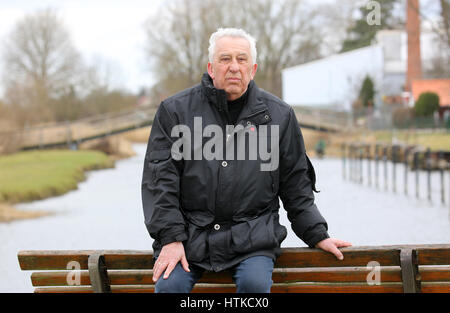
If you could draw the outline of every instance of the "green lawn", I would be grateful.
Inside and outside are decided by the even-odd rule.
[[[81,150],[83,151],[61,150],[47,150],[41,151],[20,152],[15,154],[4,156],[0,156],[0,201],[14,202],[22,202],[40,199],[62,194],[66,192],[77,188],[77,183],[85,179],[84,171],[112,167],[113,163],[106,154],[97,151]]]
[[[414,145],[419,145],[425,148],[429,148],[434,151],[441,150],[450,151],[450,132],[422,132],[400,131],[394,132],[396,133],[385,131],[379,131],[375,132],[375,136],[378,141],[387,142],[392,142],[393,136],[399,141],[403,143]]]

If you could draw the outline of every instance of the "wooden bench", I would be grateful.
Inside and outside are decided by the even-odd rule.
[[[369,293],[376,292],[401,293],[432,292],[450,292],[450,244],[448,245],[423,245],[356,247],[343,248],[344,260],[339,262],[333,255],[317,249],[303,248],[283,248],[283,253],[277,260],[273,274],[272,292],[280,293],[293,292],[331,292],[335,293],[346,292],[354,293],[361,292]],[[151,251],[105,250],[65,251],[19,251],[18,256],[21,269],[34,271],[30,277],[36,293],[59,293],[112,292],[116,293],[133,292],[154,292],[152,277],[153,260]],[[228,272],[217,273],[207,271],[192,292],[235,292],[235,287]]]

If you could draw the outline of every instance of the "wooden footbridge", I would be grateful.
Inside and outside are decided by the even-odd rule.
[[[7,140],[16,142],[21,150],[50,148],[66,146],[77,149],[78,145],[84,142],[114,135],[149,126],[152,124],[154,116],[156,112],[156,108],[140,108],[114,113],[102,114],[70,122],[31,127],[13,131],[5,132],[0,132],[0,148]],[[295,106],[294,109],[301,127],[313,129],[321,131],[331,131],[333,132],[345,130],[349,124],[349,118],[346,113],[321,110]]]

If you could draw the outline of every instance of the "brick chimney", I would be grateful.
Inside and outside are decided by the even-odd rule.
[[[407,61],[407,73],[406,78],[405,91],[411,91],[411,80],[418,79],[422,78],[421,57],[420,46],[420,28],[419,5],[419,0],[407,0],[407,19],[406,23],[407,37],[408,50]]]

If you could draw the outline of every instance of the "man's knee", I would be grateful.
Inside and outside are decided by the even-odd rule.
[[[272,281],[271,276],[265,275],[252,275],[249,273],[244,275],[239,279],[237,287],[237,291],[241,293],[269,293],[272,285]]]
[[[181,268],[180,264],[178,264],[166,280],[164,279],[162,274],[159,278],[155,285],[155,293],[189,293],[192,289],[195,282],[193,278]]]
[[[261,256],[256,256],[243,261],[238,267],[235,276],[235,281],[237,285],[237,292],[242,293],[269,293],[272,285],[273,260],[267,257]]]
[[[155,285],[155,293],[188,293],[192,290],[192,286],[189,280],[183,277],[179,277],[171,274],[167,279],[164,279],[162,275],[161,276],[158,280]]]

